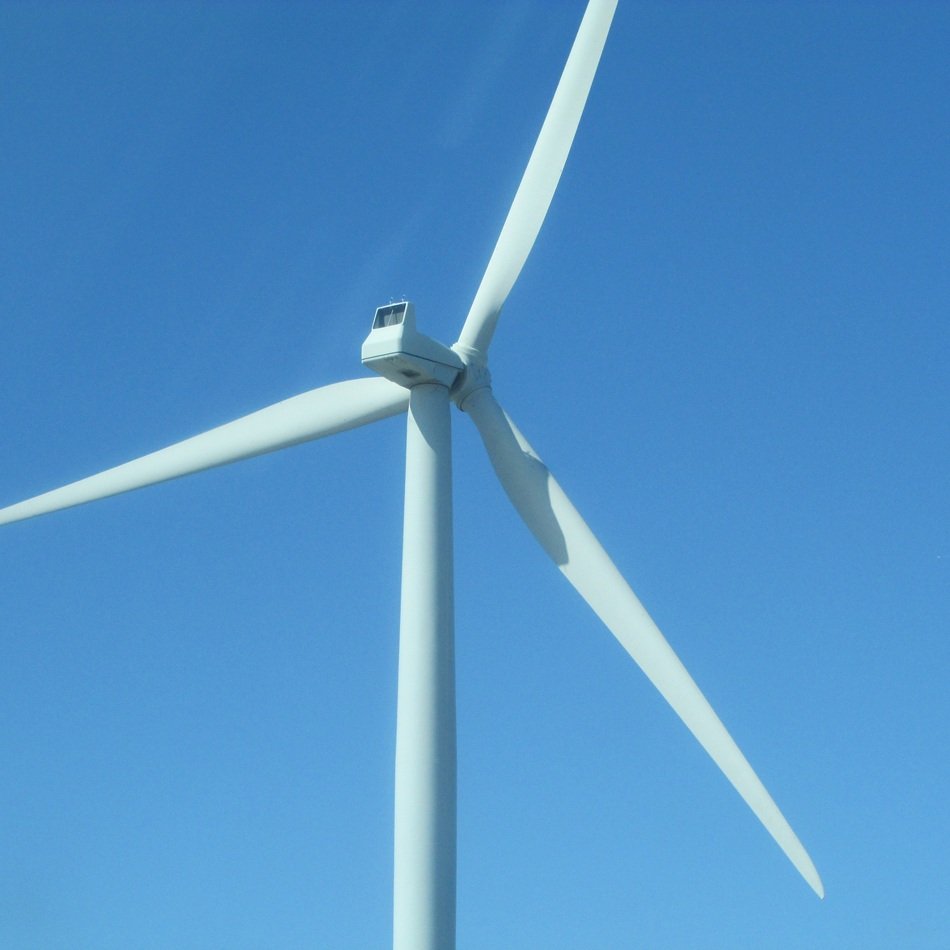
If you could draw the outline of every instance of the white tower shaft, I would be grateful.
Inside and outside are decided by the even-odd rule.
[[[456,749],[450,401],[447,387],[427,382],[411,388],[408,418],[396,742],[395,797],[394,950],[451,950],[455,944],[456,858]]]

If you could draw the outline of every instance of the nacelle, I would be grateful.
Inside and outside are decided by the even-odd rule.
[[[455,351],[416,331],[414,305],[408,301],[401,301],[377,308],[370,334],[363,343],[361,356],[363,364],[383,376],[407,388],[424,383],[436,383],[450,387],[465,366]]]

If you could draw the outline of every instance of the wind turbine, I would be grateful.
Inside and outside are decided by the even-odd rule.
[[[617,0],[590,0],[529,162],[457,341],[449,347],[419,333],[409,300],[379,307],[362,350],[362,363],[380,375],[320,387],[132,461],[0,510],[0,524],[15,522],[330,435],[407,412],[407,433],[395,778],[394,946],[402,950],[453,946],[455,937],[456,797],[451,440],[450,411],[453,403],[475,422],[497,476],[514,507],[551,560],[624,647],[710,755],[814,891],[823,897],[822,882],[806,851],[706,699],[553,476],[493,395],[487,358],[501,309],[529,254],[546,215],[574,138],[612,21]]]

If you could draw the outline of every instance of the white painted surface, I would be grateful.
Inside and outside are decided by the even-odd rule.
[[[690,675],[607,554],[547,468],[486,387],[473,392],[464,405],[479,429],[495,471],[512,503],[551,559],[623,646],[709,754],[815,892],[822,898],[825,891],[814,864],[778,807]]]
[[[404,389],[384,379],[373,377],[332,384],[298,395],[147,455],[0,510],[0,524],[10,523],[118,494],[348,430],[405,411],[408,396]]]
[[[456,751],[450,401],[446,387],[425,383],[410,390],[407,436],[406,480],[400,629],[395,796],[394,947],[398,950],[444,950],[455,946],[456,838]]]

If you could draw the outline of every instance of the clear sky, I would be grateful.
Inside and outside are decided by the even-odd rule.
[[[828,890],[819,902],[644,677],[538,549],[495,482],[473,426],[455,412],[460,948],[944,948],[950,945],[950,702],[950,438],[950,4],[911,2],[621,3],[578,137],[540,239],[505,308],[492,351],[495,392],[557,476],[693,674],[809,850]],[[582,14],[582,0],[508,3],[0,3],[0,505],[15,502],[325,383],[362,375],[358,352],[377,305],[408,295],[424,332],[454,341],[500,228]],[[0,945],[16,950],[166,948],[376,948],[390,942],[392,790],[404,423],[399,420],[1,530],[0,545]]]

